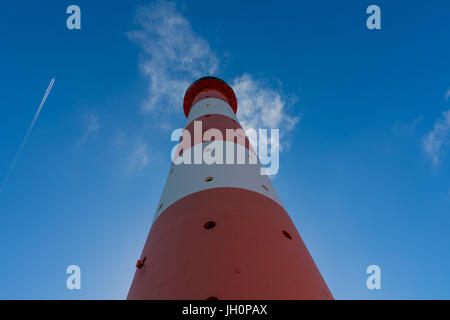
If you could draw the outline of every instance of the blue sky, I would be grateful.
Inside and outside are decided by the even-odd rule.
[[[336,299],[450,299],[450,90],[449,3],[445,1],[313,1],[215,2],[81,1],[4,2],[1,13],[0,88],[0,180],[4,179],[52,77],[57,79],[0,198],[0,299],[124,299],[135,271],[135,264],[147,236],[169,168],[172,130],[185,125],[181,102],[186,85],[200,76],[211,74],[223,78],[237,90],[240,121],[253,126],[280,128],[281,138],[280,171],[272,181]],[[80,265],[83,289],[70,291],[65,287],[67,265]],[[381,290],[366,289],[366,267],[374,263],[382,267]],[[82,30],[66,29],[66,9],[71,3],[81,6]],[[381,30],[366,29],[366,7],[376,3],[381,9]],[[265,117],[272,107],[281,110],[275,117]]]

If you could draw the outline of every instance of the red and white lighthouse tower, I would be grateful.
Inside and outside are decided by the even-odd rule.
[[[127,299],[334,299],[288,214],[285,210],[269,178],[261,173],[259,160],[244,164],[216,163],[188,163],[172,164],[148,237],[137,265],[137,269]],[[237,100],[231,87],[224,81],[214,77],[206,77],[198,80],[189,87],[184,98],[184,112],[187,118],[185,130],[194,138],[181,140],[179,156],[211,153],[211,142],[207,134],[210,129],[220,130],[224,138],[221,144],[232,147],[236,154],[243,152],[248,159],[258,159],[246,137],[227,139],[226,129],[237,129],[241,128],[236,116]],[[194,128],[201,120],[201,131]]]

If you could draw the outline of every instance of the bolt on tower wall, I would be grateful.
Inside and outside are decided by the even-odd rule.
[[[189,87],[184,98],[184,112],[187,118],[185,129],[191,133],[192,140],[182,138],[176,157],[212,152],[211,141],[203,136],[210,129],[217,129],[223,134],[224,160],[231,145],[235,155],[241,152],[250,160],[245,164],[208,164],[203,162],[199,164],[172,164],[148,237],[137,265],[137,269],[127,299],[329,299],[333,298],[321,275],[288,214],[285,210],[269,178],[260,172],[261,167],[247,137],[243,134],[243,139],[226,139],[226,129],[237,129],[241,128],[236,116],[237,102],[232,88],[222,80],[212,77],[206,77],[198,80]],[[195,121],[201,121],[201,130],[195,128]]]

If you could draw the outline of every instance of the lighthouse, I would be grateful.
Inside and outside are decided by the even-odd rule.
[[[183,108],[186,119],[186,126],[175,153],[160,200],[157,206],[150,231],[136,266],[136,270],[127,299],[168,299],[211,300],[246,299],[250,300],[269,299],[334,299],[270,180],[263,172],[256,153],[242,129],[236,116],[238,105],[234,90],[224,81],[214,77],[204,77],[194,82],[187,90],[184,97]]]

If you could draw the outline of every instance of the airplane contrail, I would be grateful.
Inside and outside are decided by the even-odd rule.
[[[51,80],[37,111],[30,125],[21,145],[17,153],[16,154],[14,159],[4,180],[0,188],[0,194],[2,193],[4,189],[8,179],[13,170],[18,158],[19,157],[26,142],[40,113],[43,106],[50,92],[55,80],[55,76]]]

